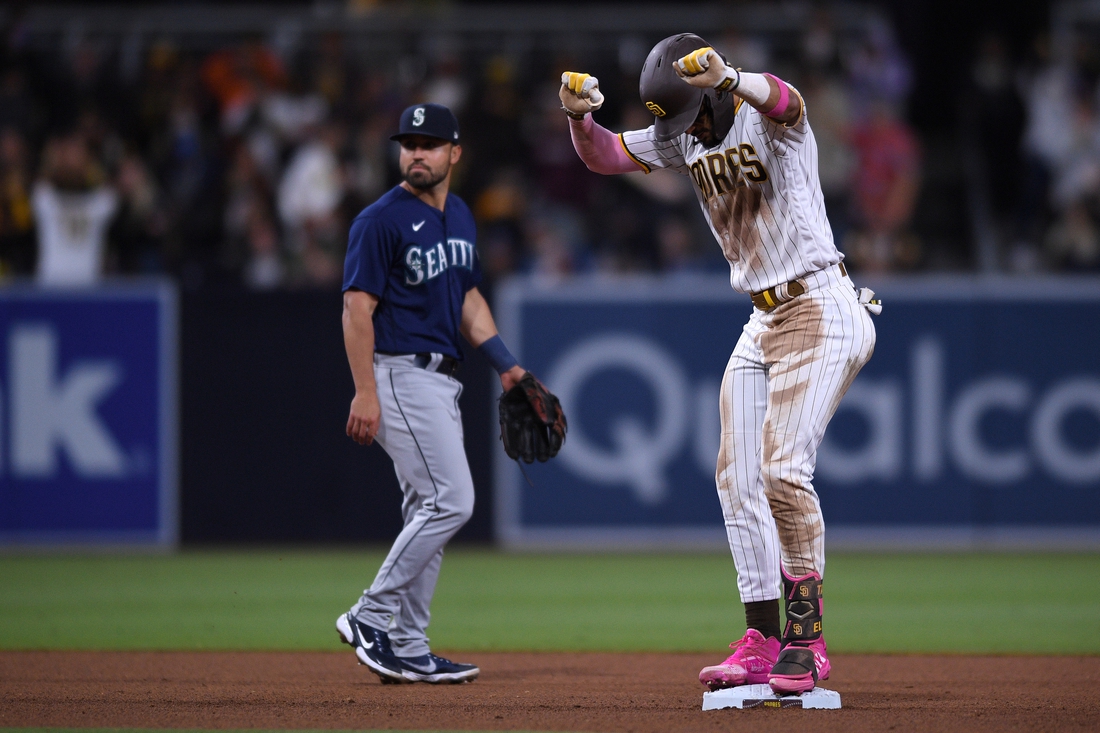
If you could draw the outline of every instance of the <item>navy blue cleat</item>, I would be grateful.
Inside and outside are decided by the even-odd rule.
[[[402,683],[407,681],[403,666],[393,652],[386,632],[367,625],[359,621],[349,612],[340,616],[336,622],[336,627],[341,640],[354,648],[360,664],[365,665],[380,678],[383,683]]]
[[[460,683],[472,681],[478,677],[480,670],[476,665],[456,663],[431,653],[418,657],[396,657],[402,667],[405,679],[412,682],[422,681],[433,684],[448,683]]]

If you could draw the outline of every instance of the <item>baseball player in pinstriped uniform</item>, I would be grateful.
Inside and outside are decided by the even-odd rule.
[[[405,109],[397,135],[403,181],[361,212],[351,225],[345,265],[343,326],[346,349],[355,385],[346,432],[361,445],[377,439],[392,460],[403,492],[404,527],[368,590],[335,624],[342,641],[354,647],[358,659],[385,682],[467,682],[479,676],[475,665],[456,663],[430,653],[426,631],[445,544],[472,515],[475,493],[464,449],[458,401],[462,388],[453,375],[461,358],[459,335],[475,345],[496,369],[505,391],[518,384],[525,373],[500,339],[488,306],[476,287],[481,278],[473,216],[461,198],[449,193],[450,171],[461,155],[457,120],[445,106],[426,104]]]
[[[716,480],[748,629],[724,663],[702,669],[699,680],[712,689],[767,682],[777,694],[804,693],[829,676],[830,666],[822,630],[822,577],[825,567],[822,513],[812,482],[817,448],[842,396],[874,350],[875,332],[869,313],[881,309],[870,290],[853,288],[834,244],[818,179],[816,145],[800,94],[777,77],[735,70],[699,36],[682,33],[659,42],[648,55],[640,78],[641,100],[656,117],[653,127],[614,135],[594,122],[590,113],[604,102],[594,77],[569,71],[563,74],[560,95],[577,152],[592,171],[605,174],[669,169],[691,177],[703,213],[730,266],[732,288],[751,295],[755,308],[727,364],[721,388],[721,446],[717,461]],[[785,599],[786,625],[780,623],[779,598]]]

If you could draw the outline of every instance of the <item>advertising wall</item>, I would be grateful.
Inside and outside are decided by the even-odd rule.
[[[831,546],[960,547],[986,546],[1100,547],[1100,310],[1100,279],[984,279],[960,277],[870,282],[885,302],[884,314],[876,318],[877,350],[842,402],[819,451],[815,486],[821,497]],[[496,310],[503,334],[523,363],[560,395],[571,426],[566,444],[556,460],[520,468],[505,457],[496,461],[496,533],[505,545],[520,547],[724,546],[725,539],[713,475],[719,437],[718,392],[723,369],[752,307],[746,297],[733,293],[723,277],[581,280],[555,285],[516,279],[502,287]]]
[[[91,290],[52,291],[25,287],[0,288],[0,544],[49,544],[174,545],[177,536],[176,293],[171,283],[153,282]]]
[[[344,346],[341,323],[342,295],[337,290],[277,292],[185,291],[181,298],[180,375],[181,476],[180,527],[182,545],[321,543],[391,543],[402,529],[402,495],[390,458],[377,442],[368,447],[356,444],[344,433],[354,386]],[[460,400],[471,470],[477,493],[474,515],[455,540],[486,542],[492,539],[489,454],[500,444],[487,430],[491,368],[477,350],[470,349],[458,375],[465,387]]]

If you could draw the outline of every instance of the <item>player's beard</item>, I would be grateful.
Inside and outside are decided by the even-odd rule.
[[[449,164],[441,172],[435,173],[424,167],[414,168],[410,165],[403,174],[403,179],[407,184],[415,189],[423,191],[430,190],[442,182],[446,177],[449,172]]]
[[[704,97],[699,115],[689,130],[690,134],[702,145],[707,148],[712,148],[722,142],[715,129],[715,116],[708,96]]]
[[[696,136],[699,143],[704,147],[710,149],[718,145],[721,141],[712,130],[706,132],[703,136]]]

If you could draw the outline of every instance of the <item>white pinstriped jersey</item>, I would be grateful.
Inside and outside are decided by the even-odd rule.
[[[704,214],[731,267],[731,285],[736,291],[755,293],[838,263],[843,258],[835,246],[826,214],[818,174],[817,145],[804,112],[791,128],[777,123],[737,97],[738,106],[732,128],[718,147],[706,148],[688,133],[666,142],[656,142],[653,128],[624,132],[619,137],[627,153],[647,171],[663,167],[691,177]]]

